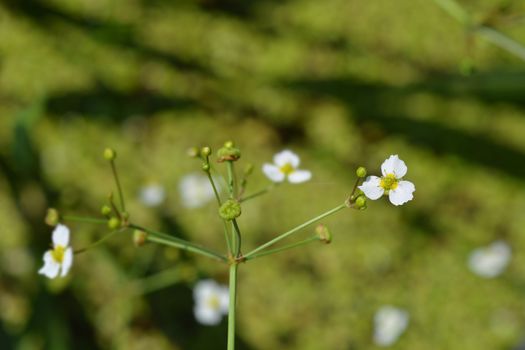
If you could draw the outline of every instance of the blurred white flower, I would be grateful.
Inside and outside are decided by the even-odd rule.
[[[406,329],[409,322],[409,313],[403,310],[392,306],[387,305],[380,308],[376,313],[374,317],[374,334],[373,339],[376,345],[383,346],[389,346],[396,342],[397,340]]]
[[[297,169],[300,163],[300,159],[296,154],[289,150],[284,150],[274,155],[273,160],[273,164],[265,163],[262,168],[264,174],[273,182],[283,182],[286,178],[291,183],[299,183],[307,181],[311,178],[312,175],[310,171]]]
[[[220,323],[223,316],[228,314],[229,300],[229,289],[225,286],[220,285],[211,279],[207,279],[198,282],[195,286],[193,292],[195,304],[194,307],[194,314],[197,321],[202,324],[207,325],[216,325]]]
[[[496,241],[486,247],[475,249],[469,256],[468,264],[471,271],[480,276],[486,278],[494,278],[501,274],[507,266],[511,257],[511,250],[508,244],[503,241]]]
[[[214,198],[214,192],[207,176],[195,173],[184,176],[180,181],[179,186],[182,202],[183,205],[188,208],[194,208],[201,207]],[[216,180],[215,182],[218,192],[219,190],[219,186]]]
[[[405,176],[407,172],[407,167],[404,162],[396,155],[392,155],[381,164],[382,177],[372,176],[367,177],[366,181],[359,187],[368,198],[374,200],[378,199],[384,194],[388,194],[390,202],[395,205],[401,205],[413,199],[413,193],[415,190],[415,185],[411,182],[402,180],[403,176]]]
[[[73,263],[73,251],[69,244],[70,230],[64,225],[58,224],[52,234],[53,248],[45,253],[43,257],[44,265],[37,273],[42,274],[49,278],[56,278],[60,272],[61,277],[66,276]]]
[[[141,188],[139,192],[139,198],[141,202],[145,205],[149,207],[154,207],[160,205],[164,200],[166,196],[165,188],[160,185],[156,184],[150,184]]]

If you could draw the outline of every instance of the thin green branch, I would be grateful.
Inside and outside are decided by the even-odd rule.
[[[312,242],[319,241],[321,240],[319,236],[314,236],[303,240],[281,247],[269,250],[266,250],[262,252],[254,254],[248,257],[246,257],[246,260],[252,260],[261,257],[277,253],[284,251],[304,245],[308,244]]]
[[[111,238],[116,234],[125,230],[127,228],[123,228],[118,230],[113,231],[86,247],[74,251],[74,254],[79,254],[88,251],[88,250],[100,245]]]
[[[81,222],[99,224],[107,224],[107,219],[101,219],[89,217],[85,217],[68,215],[64,215],[60,217],[65,221],[77,222]]]
[[[249,195],[245,197],[240,199],[240,202],[242,202],[255,198],[264,194],[268,192],[273,189],[276,185],[277,184],[273,183],[272,184],[261,190]]]
[[[152,230],[138,226],[131,223],[129,227],[137,229],[142,230],[148,233],[147,240],[153,242],[166,245],[175,247],[222,261],[227,263],[227,258],[221,254],[207,248],[202,247],[190,242],[170,235],[162,232]]]
[[[318,221],[339,211],[345,208],[347,208],[346,204],[342,204],[338,206],[296,227],[280,235],[266,243],[253,250],[243,257],[248,258],[260,251],[263,250],[288,237],[294,233]]]
[[[206,171],[207,176],[213,189],[217,202],[219,206],[219,208],[222,204],[219,194],[212,176],[211,175],[210,171]]]
[[[497,30],[491,27],[485,25],[473,26],[472,28],[472,17],[454,0],[432,0],[452,17],[459,21],[463,25],[467,28],[472,30],[472,33],[476,34],[482,37],[486,40],[506,51],[525,61],[525,46]]]
[[[122,212],[126,211],[124,198],[123,193],[118,175],[114,159],[110,160],[111,167],[114,178],[118,191],[121,210]]]
[[[182,280],[180,272],[178,268],[171,268],[147,277],[141,280],[134,282],[137,290],[137,294],[147,294],[170,286],[181,281]]]
[[[241,238],[241,234],[240,229],[235,218],[232,221],[233,230],[236,235],[236,242],[237,244],[235,248],[235,256],[238,257],[241,255],[241,245],[242,241]]]
[[[234,178],[235,180],[235,175],[233,161],[227,161],[228,179],[228,188],[229,190],[230,198],[234,198],[235,196],[235,183]]]

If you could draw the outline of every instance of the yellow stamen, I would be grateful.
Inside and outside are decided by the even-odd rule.
[[[286,163],[286,164],[281,167],[280,166],[280,171],[286,175],[288,175],[294,172],[295,170],[295,169],[290,163]]]
[[[394,174],[391,173],[381,178],[380,185],[385,191],[394,190],[398,187],[398,180]]]
[[[65,249],[66,248],[60,245],[58,245],[54,247],[55,248],[51,251],[51,255],[54,261],[58,263],[62,263],[64,258]]]
[[[208,298],[210,299],[207,300],[207,304],[210,308],[214,310],[218,310],[220,307],[220,301],[218,297],[214,295]]]

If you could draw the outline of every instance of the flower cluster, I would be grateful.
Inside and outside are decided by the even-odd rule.
[[[267,163],[263,164],[262,170],[267,177],[272,181],[278,183],[282,182],[286,179],[291,183],[301,183],[310,180],[312,175],[310,171],[298,169],[300,162],[299,156],[290,150],[284,150],[274,155],[273,160],[273,164]]]

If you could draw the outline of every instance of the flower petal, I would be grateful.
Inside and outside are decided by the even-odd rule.
[[[310,180],[310,179],[312,175],[310,171],[306,170],[297,170],[292,172],[292,173],[288,175],[288,181],[291,183],[299,183],[304,182]]]
[[[58,225],[57,225],[52,234],[52,239],[54,246],[60,245],[61,246],[66,247],[69,243],[69,238],[70,232],[69,228],[64,225],[60,224]]]
[[[474,250],[469,257],[469,261],[468,263],[471,270],[478,275],[485,278],[494,278],[501,274],[507,266],[511,258],[512,253],[508,244],[503,241],[497,241],[485,248],[479,248]]]
[[[282,182],[285,178],[285,174],[280,171],[279,167],[276,166],[268,163],[265,163],[262,168],[263,173],[272,181],[275,182]]]
[[[381,168],[383,176],[386,176],[388,174],[393,174],[399,179],[406,175],[407,171],[407,167],[405,163],[405,162],[400,159],[399,159],[398,155],[392,155],[386,160],[385,160],[381,166]]]
[[[199,174],[189,174],[182,178],[179,184],[179,189],[183,205],[187,208],[196,208],[204,206],[207,203],[214,198],[214,192],[209,180],[206,176]],[[219,191],[218,183],[216,183],[217,189]]]
[[[273,160],[275,165],[279,166],[277,167],[282,167],[286,165],[286,164],[290,164],[293,168],[297,168],[298,167],[300,163],[300,159],[297,154],[289,150],[284,150],[280,152],[276,154],[275,153]]]
[[[152,184],[142,187],[139,193],[139,198],[143,204],[149,207],[154,207],[160,205],[164,200],[166,196],[166,193],[163,187],[159,185]]]
[[[405,203],[413,199],[413,192],[415,191],[415,187],[413,183],[408,181],[399,181],[398,186],[394,189],[389,191],[389,198],[391,203],[397,206]]]
[[[360,186],[358,188],[364,192],[365,196],[369,198],[370,199],[375,200],[381,197],[384,193],[384,189],[380,186],[380,182],[381,180],[379,177],[375,176],[369,176],[364,183]]]
[[[54,261],[51,255],[51,251],[47,251],[44,255],[43,259],[44,261],[44,266],[37,272],[40,274],[44,275],[49,278],[53,278],[57,277],[59,272],[60,264]]]
[[[215,293],[219,286],[214,280],[210,279],[206,279],[200,281],[195,284],[193,291],[193,295],[194,299],[197,304],[202,303]]]
[[[200,304],[196,304],[194,307],[194,315],[197,321],[204,325],[216,325],[220,323],[222,318],[222,313],[218,310],[209,307],[204,303]]]
[[[71,247],[68,247],[64,253],[64,257],[62,262],[62,266],[61,275],[62,277],[66,276],[70,269],[72,265],[73,261],[73,251]]]

